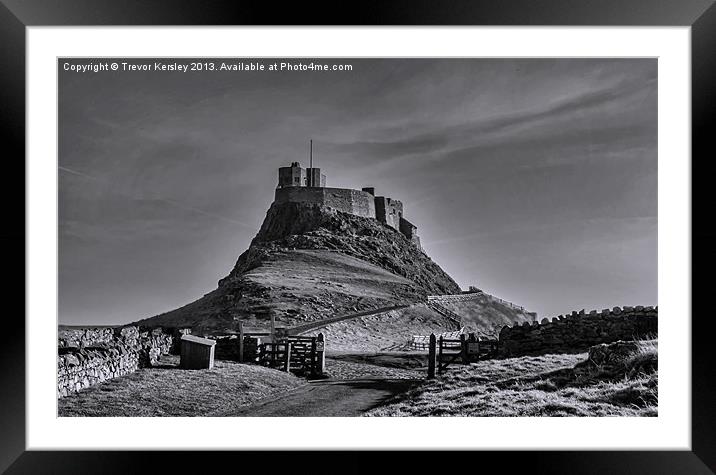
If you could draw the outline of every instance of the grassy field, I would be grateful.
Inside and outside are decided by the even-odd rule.
[[[265,397],[279,394],[306,384],[305,380],[283,372],[252,365],[244,365],[227,361],[216,361],[215,368],[208,370],[179,370],[177,356],[163,356],[163,367],[142,369],[133,374],[111,380],[58,400],[58,416],[103,416],[134,417],[157,416],[221,416]]]
[[[635,349],[602,359],[597,363],[588,359],[587,353],[572,355],[565,354],[483,361],[467,366],[457,366],[438,378],[393,399],[383,406],[368,412],[368,416],[657,416],[657,342],[652,340],[637,343]],[[604,351],[609,355],[609,347]]]

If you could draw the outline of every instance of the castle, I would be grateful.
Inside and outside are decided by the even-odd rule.
[[[417,234],[417,227],[403,217],[403,205],[401,201],[382,196],[375,196],[375,188],[369,187],[358,190],[326,187],[326,176],[322,174],[320,168],[302,168],[298,162],[294,162],[288,167],[280,167],[278,173],[278,185],[275,192],[275,202],[280,204],[290,202],[318,204],[346,213],[358,216],[375,219],[391,227],[402,234],[419,248],[421,248],[419,236]]]

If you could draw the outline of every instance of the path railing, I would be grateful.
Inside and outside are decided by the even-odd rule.
[[[443,316],[454,324],[455,324],[457,328],[462,328],[462,317],[441,304],[439,300],[428,301],[428,307]]]
[[[438,302],[442,301],[447,302],[454,302],[474,300],[480,299],[486,297],[514,309],[525,311],[524,307],[513,303],[490,294],[483,291],[472,292],[461,294],[433,295],[427,297],[428,302]]]

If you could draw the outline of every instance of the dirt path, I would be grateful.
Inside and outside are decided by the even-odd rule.
[[[372,379],[340,380],[330,380],[314,381],[304,386],[289,392],[282,396],[242,408],[226,416],[277,417],[340,417],[359,416],[378,405],[390,397],[408,390],[415,385],[416,381],[405,379],[388,379],[374,378]]]
[[[378,406],[393,396],[409,390],[424,381],[424,375],[416,370],[386,367],[368,364],[328,359],[327,368],[331,378],[323,380],[312,381],[305,385],[287,392],[281,396],[268,398],[248,406],[241,407],[221,416],[280,417],[343,417],[358,416]]]

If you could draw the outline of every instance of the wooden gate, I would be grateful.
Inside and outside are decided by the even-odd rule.
[[[463,343],[465,340],[465,335],[461,334],[459,339],[447,339],[441,336],[438,341],[439,344],[438,349],[437,370],[439,374],[445,371],[449,365],[459,359],[461,363],[464,358]]]
[[[428,365],[428,378],[435,378],[436,368],[438,375],[442,373],[453,363],[467,364],[478,361],[481,359],[487,359],[496,357],[498,353],[498,340],[487,340],[479,341],[473,332],[467,338],[465,334],[459,334],[459,339],[451,338],[446,338],[441,335],[439,339],[433,334],[430,335],[429,342]]]
[[[292,336],[280,339],[275,342],[260,344],[259,363],[270,368],[280,369],[287,372],[291,371],[298,374],[317,376],[323,374],[325,357],[325,344],[323,335],[319,333],[318,337]]]

